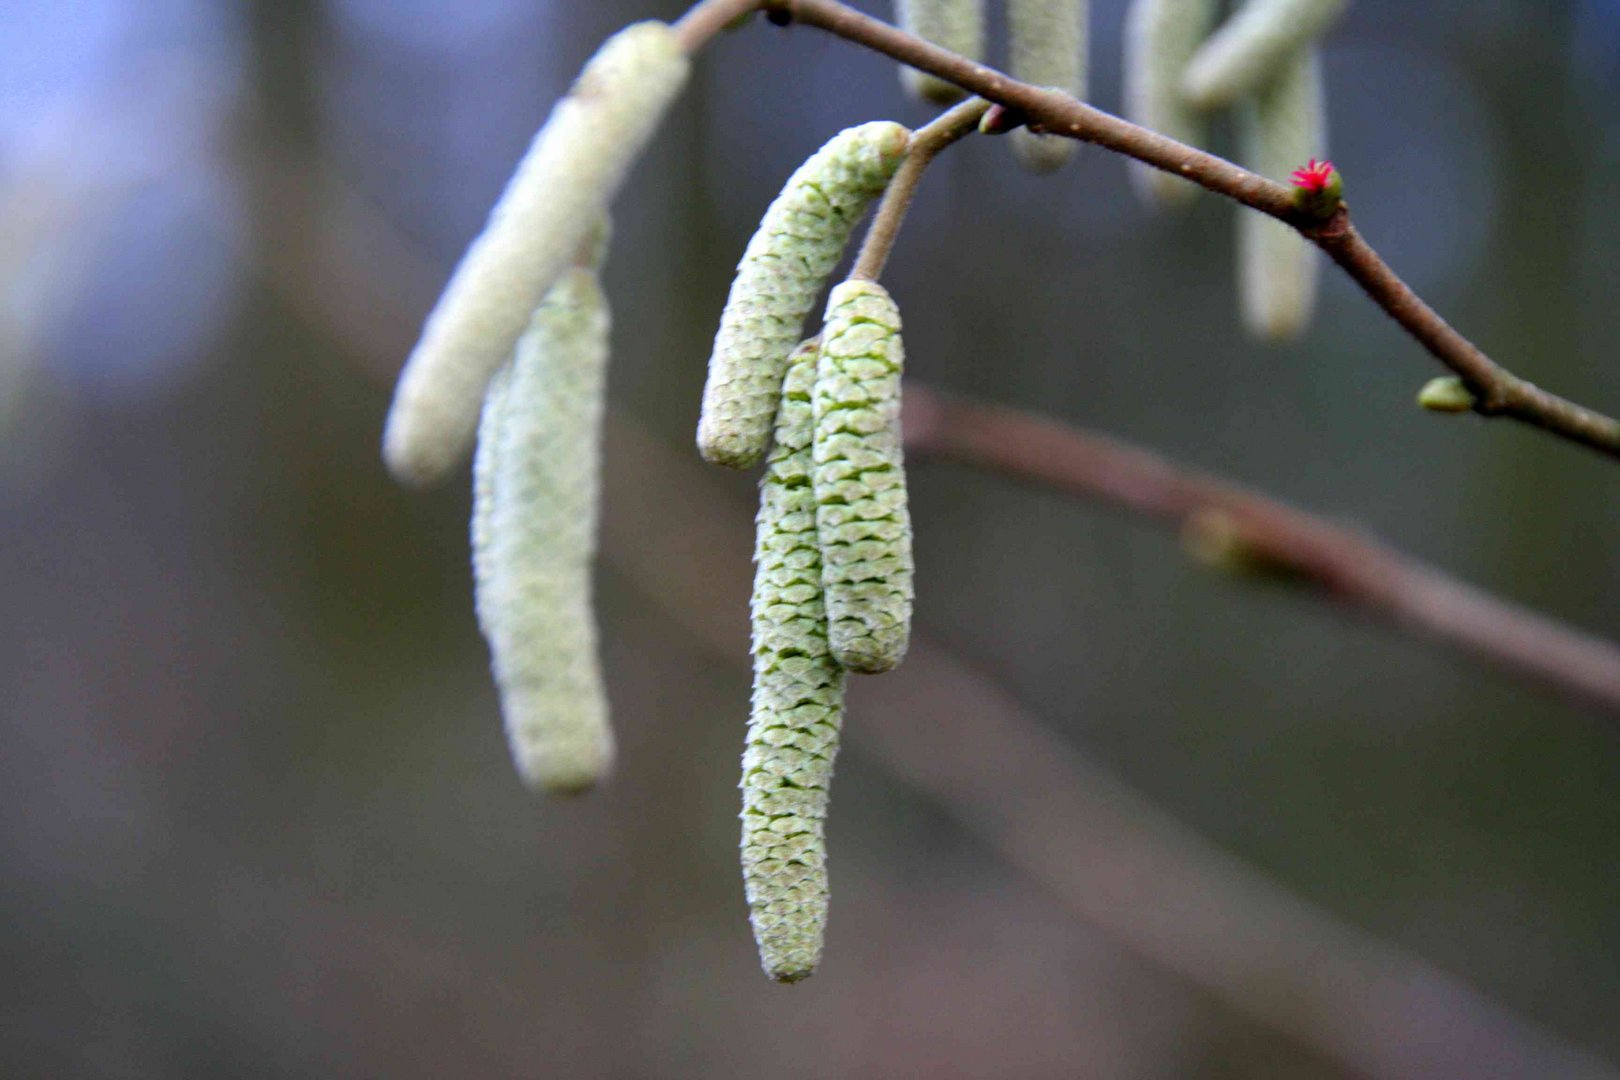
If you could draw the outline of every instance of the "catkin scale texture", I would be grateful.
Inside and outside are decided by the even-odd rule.
[[[751,606],[754,683],[742,778],[742,864],[752,926],[766,973],[781,981],[796,981],[812,973],[821,955],[828,901],[824,820],[842,720],[844,673],[829,651],[812,475],[813,395],[818,353],[813,339],[796,350],[786,373],[773,446],[761,485],[761,502],[757,520],[754,591]]]
[[[888,292],[874,282],[851,279],[831,291],[822,335],[815,392],[814,491],[832,655],[848,670],[863,673],[885,672],[900,664],[908,647],[913,593],[912,540],[899,424],[900,384],[904,360],[899,312]]]
[[[985,0],[896,0],[896,20],[899,27],[934,44],[970,59],[981,60],[984,50],[985,26]],[[943,105],[951,104],[966,96],[962,89],[933,75],[903,65],[900,70],[902,86],[914,98]]]
[[[1008,0],[1007,7],[1011,75],[1038,86],[1054,87],[1078,98],[1087,96],[1087,28],[1090,0]],[[1021,127],[1011,134],[1012,144],[1022,163],[1036,172],[1051,172],[1065,163],[1079,147],[1077,141],[1060,136],[1038,134]]]
[[[533,311],[567,267],[687,79],[690,64],[670,27],[654,21],[631,25],[608,40],[586,66],[567,96],[558,102],[495,207],[483,232],[470,246],[425,325],[423,335],[402,372],[384,434],[383,456],[394,476],[407,483],[426,484],[440,480],[466,457],[489,380],[509,358]]]
[[[1317,250],[1292,228],[1264,214],[1239,207],[1238,253],[1240,298],[1245,324],[1256,337],[1271,342],[1288,341],[1303,333],[1314,309],[1320,266]],[[1238,111],[1238,127],[1243,163],[1255,172],[1283,182],[1310,157],[1326,157],[1326,128],[1321,66],[1315,48],[1300,51]]]
[[[769,442],[785,368],[818,295],[840,259],[855,226],[874,198],[884,190],[904,157],[911,133],[898,123],[875,122],[842,131],[798,169],[769,208],[744,253],[726,303],[710,361],[697,437],[699,451],[708,462],[745,469],[762,460]]]
[[[520,773],[534,788],[557,793],[579,793],[592,787],[612,766],[613,742],[598,658],[591,595],[591,565],[596,545],[601,436],[609,322],[605,300],[593,272],[573,268],[558,282],[536,311],[509,367],[494,377],[484,409],[475,464],[472,530],[476,607],[489,646],[511,750]]]
[[[1192,146],[1208,144],[1206,113],[1185,103],[1179,87],[1188,62],[1212,27],[1218,9],[1215,0],[1134,0],[1127,12],[1124,70],[1125,116],[1133,122]],[[1165,171],[1134,160],[1127,163],[1138,191],[1144,200],[1166,207],[1186,203],[1198,193],[1197,185]]]
[[[1182,91],[1189,105],[1209,110],[1230,105],[1280,74],[1298,50],[1317,41],[1346,8],[1349,0],[1248,0],[1196,52],[1182,77]]]

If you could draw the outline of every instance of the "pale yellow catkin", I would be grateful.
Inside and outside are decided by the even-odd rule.
[[[1240,302],[1245,325],[1256,338],[1276,344],[1294,339],[1304,333],[1314,310],[1321,262],[1317,249],[1291,227],[1271,217],[1245,207],[1237,207]],[[1311,158],[1327,157],[1324,95],[1320,61],[1314,48],[1300,51],[1237,112],[1242,164],[1262,175],[1286,184],[1292,171],[1301,167]]]
[[[811,396],[817,373],[817,345],[813,339],[795,351],[784,381],[774,440],[760,488],[752,604],[753,693],[742,775],[742,867],[752,926],[765,972],[778,981],[793,982],[812,974],[821,956],[829,899],[825,829],[830,784],[842,725],[845,673],[830,653],[812,475],[813,410]]]
[[[849,671],[873,675],[891,670],[903,660],[909,643],[913,598],[913,547],[900,425],[901,389],[904,356],[899,309],[887,291],[876,282],[853,279],[835,286],[828,299],[815,388],[814,490],[831,652]]]
[[[1039,86],[1052,87],[1079,98],[1086,97],[1089,0],[1007,0],[1010,64],[1010,73],[1016,78]],[[1036,172],[1050,172],[1060,167],[1072,157],[1079,145],[1076,141],[1059,135],[1037,134],[1021,127],[1011,133],[1012,145],[1022,164]]]
[[[591,565],[595,554],[600,482],[600,450],[609,326],[607,306],[593,271],[578,268],[567,271],[536,311],[510,365],[493,378],[483,410],[475,468],[472,530],[476,609],[491,655],[511,752],[519,772],[531,787],[570,795],[588,790],[610,770],[614,748],[600,666],[591,594]]]
[[[739,264],[716,334],[704,390],[697,437],[699,452],[709,463],[745,469],[758,463],[768,448],[786,366],[817,298],[843,254],[853,230],[873,200],[886,189],[907,152],[911,132],[899,124],[878,120],[841,131],[795,171],[765,214]]]
[[[1219,7],[1215,0],[1132,0],[1126,16],[1124,69],[1125,117],[1137,124],[1197,148],[1208,144],[1208,114],[1184,102],[1179,86],[1189,60],[1209,32]],[[1188,180],[1133,159],[1128,164],[1133,183],[1144,201],[1166,207],[1183,205],[1196,196],[1199,188]]]
[[[1246,0],[1195,53],[1182,76],[1181,90],[1189,105],[1205,110],[1227,106],[1256,91],[1281,73],[1300,49],[1317,43],[1347,8],[1349,0]]]
[[[618,32],[593,56],[567,96],[557,103],[494,209],[485,230],[471,245],[426,323],[422,338],[403,369],[384,435],[383,456],[392,473],[403,482],[423,485],[443,479],[466,457],[490,378],[509,358],[533,311],[567,268],[583,238],[622,183],[688,77],[690,64],[671,27],[659,22],[641,22]]]
[[[985,0],[896,0],[896,22],[899,27],[934,44],[973,60],[983,59],[985,33]],[[952,104],[965,96],[963,89],[932,75],[904,65],[899,69],[902,86],[914,98],[942,105]]]

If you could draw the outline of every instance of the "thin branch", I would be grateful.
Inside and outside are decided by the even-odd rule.
[[[1505,369],[1447,323],[1397,276],[1351,226],[1347,206],[1324,221],[1295,206],[1290,189],[1223,159],[1101,111],[1056,90],[1024,83],[861,13],[836,0],[765,0],[765,6],[778,15],[818,28],[932,74],[1022,115],[1030,129],[1093,143],[1185,178],[1293,226],[1325,251],[1407,333],[1462,380],[1477,400],[1476,411],[1483,415],[1511,417],[1614,457],[1620,457],[1620,422],[1545,391]]]
[[[980,98],[974,98],[958,105],[914,133],[907,150],[906,157],[884,194],[850,276],[855,279],[875,281],[880,277],[899,234],[924,172],[940,152],[976,130],[980,119],[990,107],[990,103]]]
[[[683,49],[689,54],[697,52],[714,36],[734,21],[758,9],[761,5],[761,0],[702,0],[672,25]]]
[[[1461,1077],[1616,1079],[1613,1068],[1514,1013],[1417,955],[1356,928],[1203,838],[1024,708],[1007,691],[919,632],[899,670],[854,685],[845,737],[850,749],[923,794],[1074,916],[1134,955],[1204,990],[1232,1009],[1309,1047],[1354,1076],[1383,1080]],[[749,516],[706,471],[621,412],[609,414],[607,444],[608,469],[602,553],[618,574],[717,658],[729,658],[740,679],[746,670]],[[829,955],[824,979],[844,959]],[[859,902],[847,892],[837,903]]]
[[[1287,577],[1316,587],[1336,601],[1485,660],[1612,715],[1620,715],[1620,648],[1487,594],[1364,536],[1224,481],[1177,466],[1156,455],[1017,410],[951,399],[909,384],[903,421],[908,453],[917,458],[952,461],[1122,507],[1184,530],[1191,542],[1231,564]]]

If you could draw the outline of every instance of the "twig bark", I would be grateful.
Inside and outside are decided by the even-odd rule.
[[[713,37],[733,21],[759,8],[762,0],[702,0],[672,25],[679,41],[688,54],[695,53]]]
[[[1116,505],[1187,531],[1192,543],[1218,546],[1218,554],[1241,566],[1286,576],[1313,586],[1340,603],[1491,662],[1609,714],[1620,717],[1620,646],[1586,635],[1469,586],[1366,537],[1235,485],[1180,467],[1152,453],[1018,410],[951,399],[913,384],[907,387],[903,422],[908,452],[914,459],[949,460],[1083,497]]]
[[[1058,91],[1021,82],[994,69],[948,51],[833,0],[766,0],[764,7],[780,17],[813,26],[937,76],[1022,115],[1030,129],[1091,142],[1182,177],[1291,225],[1320,247],[1408,334],[1463,381],[1476,399],[1480,415],[1510,417],[1611,456],[1620,457],[1620,422],[1543,390],[1497,364],[1424,302],[1355,231],[1345,205],[1324,221],[1299,210],[1289,188],[1218,157],[1106,113]]]
[[[935,157],[946,148],[976,130],[979,121],[991,104],[983,99],[974,98],[960,104],[914,133],[905,160],[886,190],[866,236],[850,276],[856,279],[875,281],[880,277],[899,234],[924,172]]]

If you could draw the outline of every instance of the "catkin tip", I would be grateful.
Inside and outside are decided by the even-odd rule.
[[[519,775],[529,788],[537,793],[563,797],[579,797],[591,792],[611,775],[616,755],[614,743],[610,733],[603,731],[599,737],[584,745],[515,748]]]
[[[777,983],[785,985],[791,985],[803,981],[815,973],[815,967],[794,966],[785,968],[766,968],[766,974]]]

